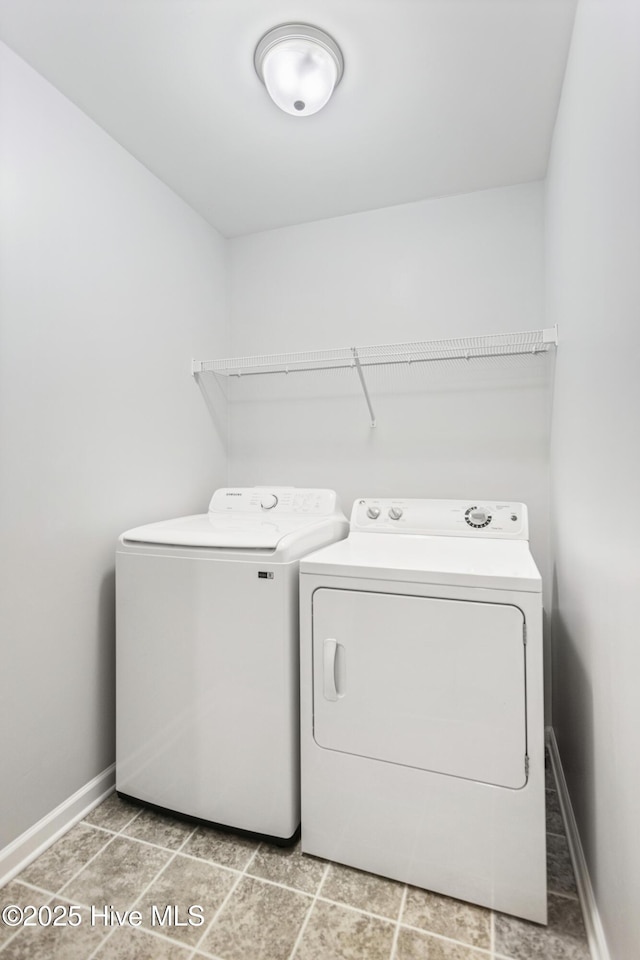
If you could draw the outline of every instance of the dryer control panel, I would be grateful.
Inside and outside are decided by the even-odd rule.
[[[274,516],[282,514],[321,516],[331,516],[339,509],[336,493],[332,490],[319,488],[269,487],[238,487],[222,488],[215,491],[209,505],[209,513],[229,513],[249,515],[266,514]]]
[[[350,524],[351,531],[432,536],[446,536],[479,537],[529,540],[527,507],[522,503],[501,501],[409,499],[387,498],[365,498],[354,501]]]

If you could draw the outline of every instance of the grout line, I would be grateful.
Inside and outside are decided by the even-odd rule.
[[[123,832],[134,822],[140,817],[143,811],[141,808],[137,813],[130,818],[118,831],[114,831],[118,836],[123,835]]]
[[[52,897],[56,896],[55,890],[54,892],[44,887],[25,881],[17,881],[17,878],[13,878],[22,885],[47,896]]]
[[[470,951],[474,951],[487,957],[492,958],[492,953],[491,948],[480,947],[464,941],[458,940],[436,932],[404,923],[399,923],[400,927],[434,938],[441,941],[463,947]]]
[[[318,900],[320,891],[324,883],[330,868],[332,862],[327,862],[323,873],[315,893],[309,906],[291,951],[287,960],[293,960],[294,957],[302,940],[305,931],[308,925],[309,919]]]
[[[106,841],[102,847],[92,856],[84,862],[80,868],[67,880],[52,892],[52,896],[58,896],[70,902],[75,902],[64,896],[63,892],[66,886],[70,883],[91,863],[107,849],[120,834],[103,828],[97,828],[103,832],[110,835],[110,839]],[[49,893],[45,888],[40,888],[33,884],[29,884],[27,881],[18,881],[24,884]],[[124,825],[122,829],[129,825],[139,814],[138,812],[133,818]],[[93,828],[93,824],[85,824],[83,819],[77,825],[84,825]],[[20,875],[19,873],[15,879],[19,879]]]
[[[234,873],[241,872],[236,869],[206,858],[196,856],[193,854],[183,851],[183,847],[192,837],[199,827],[196,823],[193,829],[185,838],[177,848],[173,849],[151,841],[131,836],[123,833],[113,835],[131,842],[147,846],[168,853],[180,853],[180,855],[194,861],[211,864]]]
[[[142,900],[142,899],[153,885],[163,874],[178,855],[183,846],[187,843],[189,839],[192,835],[195,829],[195,827],[184,839],[180,846],[174,850],[169,858],[158,871],[149,882],[135,898],[132,903],[132,910],[138,902]]]
[[[24,928],[23,926],[18,926],[7,938],[3,943],[0,943],[0,954],[4,951],[7,946],[13,941]],[[46,905],[55,898],[55,895],[51,894],[47,891],[41,891],[46,893],[47,899],[43,905]],[[40,892],[39,888],[33,888],[39,891]]]
[[[562,899],[574,901],[579,901],[579,895],[571,893],[561,892],[554,890],[549,887],[548,890],[548,894]]]
[[[215,912],[208,925],[206,925],[199,939],[193,948],[191,958],[195,957],[198,950],[216,921],[227,904],[240,883],[243,877],[247,876],[247,871],[263,844],[259,842],[248,861],[240,872],[226,868],[230,872],[234,872],[238,873],[237,877],[219,907]]]
[[[383,921],[387,923],[396,924],[400,922],[398,919],[394,920],[390,917],[360,908],[339,900],[335,900],[318,895],[314,898],[319,901],[325,903],[339,906],[349,911],[364,915],[371,918]]]
[[[400,931],[401,922],[404,912],[408,891],[408,886],[406,883],[404,887],[395,927],[390,956],[390,960],[394,960]]]
[[[80,821],[76,826],[82,826],[88,829],[110,834],[113,836],[117,836],[119,833],[108,828],[88,823],[85,823],[85,821]]]
[[[139,930],[142,938],[147,934],[152,937],[161,941],[184,949],[184,960],[189,960],[190,955],[191,946],[182,943],[175,938],[171,938],[154,930],[144,927],[139,928],[125,923],[122,927],[115,926],[105,935],[101,941],[86,958],[86,960],[92,960],[99,952],[107,941],[115,934],[118,929],[125,929],[133,931]]]
[[[194,824],[192,829],[189,833],[185,835],[185,838],[182,844],[178,847],[176,852],[181,853],[184,846],[188,843],[198,830],[198,825]]]
[[[222,958],[217,955],[212,954],[205,950],[201,949],[202,950],[196,952],[192,952],[188,958],[185,958],[185,960],[194,960],[194,958],[205,957],[209,960],[225,960],[225,958]]]
[[[179,847],[177,848],[137,896],[133,900],[132,905],[127,909],[134,909],[136,904],[142,899],[151,887],[173,861],[180,850],[192,835],[195,830],[195,826],[192,831],[186,835]],[[114,927],[94,949],[86,959],[91,960],[102,947],[113,935],[118,928]],[[122,829],[123,830],[141,814],[137,814],[134,818],[125,825]],[[152,935],[165,939],[170,940],[155,932]],[[169,942],[176,942],[173,938]],[[152,932],[145,929],[145,932]],[[117,836],[122,836],[120,832]],[[134,839],[128,837],[125,839]],[[148,846],[156,846],[150,844]]]
[[[118,834],[114,834],[94,855],[84,862],[78,870],[55,891],[55,894],[64,897],[63,891],[71,882],[77,878],[82,871],[98,857],[114,842]]]
[[[314,894],[302,890],[298,887],[294,887],[275,880],[250,873],[248,869],[257,852],[257,849],[252,855],[245,868],[241,870],[227,866],[218,862],[195,857],[189,854],[181,853],[182,857],[187,858],[199,863],[205,863],[215,867],[223,871],[241,876],[246,875],[247,878],[256,880],[262,883],[272,886],[307,897],[314,897]],[[326,902],[334,902],[328,900]]]
[[[79,823],[93,828],[110,832],[116,835],[119,835],[138,818],[139,818],[143,811],[142,807],[134,813],[132,811],[130,818],[117,830],[111,827],[95,824],[87,821],[86,819],[79,821]],[[91,817],[91,813],[87,815]]]
[[[117,835],[111,831],[102,831],[111,834],[111,836],[96,853],[83,863],[81,867],[67,880],[51,892],[53,896],[60,896],[65,887],[81,873],[89,863],[90,863],[105,850],[113,841]],[[18,880],[23,884],[45,892],[50,892],[43,888],[24,880],[19,879],[22,874],[18,874],[14,879]],[[84,823],[84,821],[79,821],[77,826]],[[42,856],[49,851],[44,851]],[[36,863],[39,858],[32,862]],[[64,835],[60,839],[64,839]]]

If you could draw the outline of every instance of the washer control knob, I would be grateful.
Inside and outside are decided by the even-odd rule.
[[[377,506],[368,506],[366,513],[368,518],[376,520],[380,515],[381,509]]]
[[[278,499],[275,495],[271,494],[266,494],[261,497],[260,504],[261,508],[265,510],[269,510],[274,508],[278,504]]]
[[[403,513],[403,509],[397,506],[392,506],[389,510],[388,515],[390,519],[394,520],[398,520],[402,517]]]

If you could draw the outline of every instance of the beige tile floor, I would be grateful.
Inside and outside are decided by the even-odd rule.
[[[221,960],[515,960],[589,960],[584,928],[555,789],[550,778],[547,783],[548,830],[549,926],[545,927],[301,854],[299,846],[282,849],[167,818],[133,806],[112,795],[0,891],[0,905],[41,906],[44,925],[14,930],[0,924],[0,960],[189,960],[194,957]],[[120,926],[114,912],[136,909],[141,914],[141,926]],[[189,924],[188,907],[201,905],[203,924]],[[74,927],[47,925],[50,918],[81,920]],[[159,924],[165,905],[172,905],[174,923]],[[107,921],[90,914],[91,904],[107,914]],[[153,923],[152,906],[161,908]]]

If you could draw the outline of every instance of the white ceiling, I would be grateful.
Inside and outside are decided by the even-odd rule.
[[[0,37],[227,237],[417,200],[544,178],[577,0],[0,0]],[[272,104],[253,70],[253,49],[266,30],[286,21],[311,23],[329,32],[341,46],[345,60],[345,76],[325,110],[311,117],[289,117]]]

